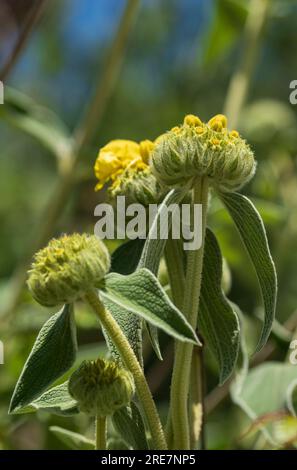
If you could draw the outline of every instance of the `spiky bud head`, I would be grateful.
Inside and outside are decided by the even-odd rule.
[[[94,361],[84,361],[79,368],[74,372],[70,378],[68,387],[70,395],[76,400],[81,411],[93,416],[105,416],[112,415],[115,411],[124,406],[129,404],[135,391],[133,378],[130,372],[123,368],[113,361],[102,359],[98,359]]]
[[[93,235],[81,234],[75,233],[69,236],[65,235],[57,239],[52,239],[47,246],[36,253],[30,271],[29,269],[28,286],[34,298],[41,304],[47,306],[52,306],[64,303],[71,303],[81,296],[90,289],[99,286],[103,278],[110,268],[110,257],[108,251],[103,242]]]
[[[168,187],[179,187],[185,185],[192,185],[197,177],[207,176],[211,184],[222,191],[234,191],[238,189],[251,179],[255,171],[255,162],[253,153],[245,140],[241,138],[237,131],[227,131],[227,118],[223,115],[216,115],[205,124],[196,116],[188,115],[181,126],[175,127],[158,139],[151,156],[151,167],[153,173],[161,184]]]

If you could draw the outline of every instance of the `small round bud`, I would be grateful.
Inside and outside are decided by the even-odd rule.
[[[81,365],[78,370],[74,372],[70,378],[68,386],[70,395],[76,400],[81,411],[93,416],[107,416],[112,414],[117,410],[122,407],[129,404],[135,391],[133,378],[130,372],[121,367],[115,362],[102,359],[98,359],[94,361],[84,361]]]
[[[248,145],[239,135],[237,131],[227,131],[227,118],[223,115],[216,115],[206,124],[202,123],[200,119],[190,115],[186,117],[183,125],[178,128],[178,133],[175,128],[162,136],[157,142],[151,156],[151,165],[152,171],[161,185],[169,187],[178,187],[194,183],[195,178],[203,176],[208,177],[212,185],[223,191],[234,191],[238,189],[251,179],[255,171],[255,163],[253,153]]]
[[[47,246],[36,253],[29,273],[28,286],[34,298],[41,304],[47,306],[53,306],[62,303],[69,303],[74,301],[91,288],[98,286],[110,267],[110,257],[108,251],[103,242],[93,235],[92,236],[76,233],[69,236],[65,235],[57,239],[52,239]]]
[[[226,116],[222,115],[223,114],[218,114],[209,120],[208,124],[211,129],[218,132],[222,132],[223,129],[227,129],[227,120]]]
[[[202,124],[202,122],[199,117],[196,116],[192,114],[188,114],[190,115],[186,115],[184,119],[184,124],[190,126],[195,126],[195,127],[203,125]]]

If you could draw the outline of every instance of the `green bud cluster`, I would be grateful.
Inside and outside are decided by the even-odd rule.
[[[223,191],[234,191],[238,189],[251,179],[255,171],[255,163],[253,153],[245,140],[240,137],[237,131],[228,131],[226,117],[222,115],[214,116],[208,123],[204,123],[196,116],[190,115],[185,117],[183,125],[174,128],[158,139],[151,156],[151,167],[153,173],[161,184],[168,187],[179,187],[183,185],[192,184],[196,177],[207,176],[213,186]]]
[[[81,365],[78,370],[73,373],[69,381],[69,393],[78,403],[80,410],[92,416],[107,416],[112,414],[117,410],[122,407],[129,404],[135,391],[133,378],[129,371],[121,367],[115,362],[102,359],[98,359],[94,361],[84,361]]]
[[[76,233],[70,236],[65,235],[60,238],[51,240],[47,246],[36,253],[31,269],[29,271],[28,286],[34,298],[41,304],[47,306],[54,306],[63,303],[69,303],[74,301],[91,288],[98,286],[110,267],[110,257],[108,251],[103,242],[93,235],[81,234]]]
[[[147,206],[150,204],[154,204],[159,202],[163,194],[164,196],[164,190],[161,191],[161,187],[155,177],[152,173],[150,167],[145,168],[147,169],[137,171],[128,169],[127,168],[118,179],[117,184],[109,189],[109,193],[111,200],[115,199],[118,196],[126,196],[126,204],[138,203]]]

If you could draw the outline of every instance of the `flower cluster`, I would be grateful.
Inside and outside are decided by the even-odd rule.
[[[207,176],[212,185],[222,191],[234,191],[238,189],[251,179],[254,174],[256,166],[253,153],[249,146],[236,130],[229,131],[227,127],[227,119],[224,115],[218,114],[205,123],[198,117],[194,115],[187,115],[182,125],[173,127],[170,131],[160,136],[153,142],[147,140],[139,143],[127,140],[113,140],[100,150],[95,166],[95,174],[99,181],[95,189],[101,189],[105,183],[112,181],[109,191],[113,198],[118,195],[125,195],[130,202],[139,202],[145,205],[151,203],[158,202],[168,188],[194,184],[195,178],[203,176]]]
[[[207,176],[212,185],[223,191],[234,191],[244,185],[253,175],[255,171],[255,163],[253,153],[248,145],[235,130],[229,131],[227,127],[227,118],[223,115],[217,115],[204,124],[197,116],[188,115],[181,126],[175,127],[161,137],[155,147],[151,157],[151,165],[153,173],[160,183],[168,187],[174,187],[193,182],[198,177]]]
[[[34,298],[41,304],[47,306],[53,306],[62,303],[69,303],[74,301],[91,288],[97,286],[108,271],[110,266],[110,257],[107,249],[101,240],[94,236],[76,233],[70,236],[65,235],[57,239],[52,239],[47,246],[36,253],[31,269],[29,271],[28,286]]]
[[[77,401],[81,411],[93,416],[107,416],[112,414],[118,409],[129,404],[134,393],[134,383],[132,375],[125,369],[121,367],[116,363],[112,361],[102,359],[98,359],[94,361],[84,361],[79,368],[71,376],[68,387],[70,395]]]

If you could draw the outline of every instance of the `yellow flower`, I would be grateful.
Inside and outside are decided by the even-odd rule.
[[[95,189],[98,190],[102,188],[107,182],[112,181],[112,188],[117,187],[120,183],[120,179],[123,173],[128,169],[132,171],[145,170],[148,168],[148,164],[149,156],[154,147],[154,143],[148,140],[143,141],[139,143],[129,140],[124,140],[118,139],[110,142],[102,148],[100,150],[96,160],[94,169],[98,182]]]

